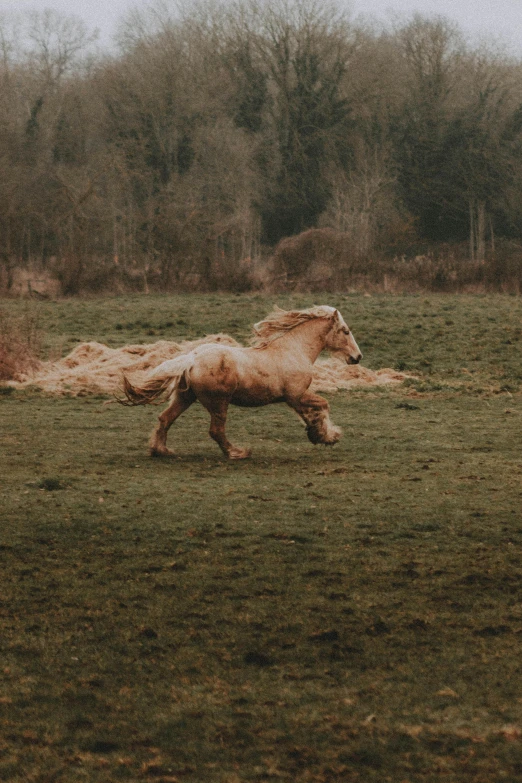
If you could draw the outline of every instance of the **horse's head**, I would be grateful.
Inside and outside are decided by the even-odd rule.
[[[332,322],[332,326],[326,337],[325,349],[345,360],[349,364],[358,364],[362,358],[362,354],[349,328],[338,310],[335,310],[331,318]]]

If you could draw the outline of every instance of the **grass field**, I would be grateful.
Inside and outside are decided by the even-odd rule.
[[[196,405],[177,422],[168,441],[179,456],[155,461],[147,456],[147,438],[160,409],[104,406],[102,397],[53,398],[33,389],[0,393],[2,493],[0,543],[0,779],[20,783],[144,781],[203,783],[284,780],[300,783],[342,781],[407,783],[522,781],[522,529],[521,380],[522,299],[513,297],[434,296],[313,297],[340,308],[353,329],[369,368],[397,367],[417,376],[401,386],[330,394],[333,421],[344,428],[344,438],[333,450],[310,445],[296,416],[283,406],[230,413],[231,439],[253,448],[252,460],[228,464],[207,434],[207,414]],[[39,304],[36,311],[50,356],[69,351],[78,341],[94,339],[111,344],[198,337],[221,329],[243,340],[251,324],[269,311],[272,301],[263,296],[138,297]],[[280,306],[309,306],[312,297],[279,298]],[[20,313],[27,305],[4,301],[1,309]]]

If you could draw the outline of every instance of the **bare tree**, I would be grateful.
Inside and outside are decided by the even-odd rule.
[[[29,13],[28,20],[27,37],[28,41],[27,58],[31,64],[33,71],[49,89],[55,86],[65,77],[73,73],[81,61],[81,58],[98,37],[97,31],[91,32],[80,18],[70,15],[64,16],[51,9],[47,9],[42,12],[34,11]]]

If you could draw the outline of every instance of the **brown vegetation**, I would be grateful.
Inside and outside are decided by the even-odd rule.
[[[250,290],[263,287],[334,290],[369,287],[444,290],[519,290],[522,249],[522,99],[520,63],[495,52],[473,50],[446,19],[414,17],[384,32],[352,21],[336,1],[272,0],[261,5],[241,0],[237,8],[223,2],[170,11],[167,3],[132,15],[123,26],[118,51],[110,59],[92,51],[92,35],[78,20],[46,11],[11,26],[8,17],[0,19],[0,290],[13,295],[47,296],[109,291]]]
[[[11,380],[21,380],[30,373],[37,371],[41,364],[38,358],[41,336],[37,316],[29,311],[19,317],[11,316],[0,310],[0,381]]]
[[[506,241],[500,243],[494,254],[488,254],[483,260],[469,259],[466,246],[451,244],[441,244],[431,247],[421,246],[394,257],[376,249],[370,256],[359,256],[354,250],[353,236],[346,232],[337,232],[330,229],[311,229],[297,236],[284,239],[276,246],[270,266],[270,286],[277,291],[328,291],[365,290],[392,292],[438,291],[443,292],[467,292],[490,291],[519,294],[522,289],[522,246]]]

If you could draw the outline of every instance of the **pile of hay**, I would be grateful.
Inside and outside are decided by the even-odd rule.
[[[133,375],[150,371],[164,361],[191,350],[201,344],[215,342],[231,345],[239,345],[233,338],[223,334],[216,334],[194,341],[184,341],[180,343],[161,340],[155,343],[130,345],[115,349],[97,342],[80,343],[68,356],[54,362],[42,362],[35,371],[18,375],[16,386],[34,385],[46,391],[57,394],[68,393],[75,395],[83,395],[91,393],[115,393],[122,387],[122,373]]]
[[[342,389],[347,389],[359,386],[378,385],[401,383],[408,375],[389,368],[374,371],[359,365],[349,365],[339,360],[331,358],[324,360],[319,360],[314,367],[314,375],[311,387],[313,391],[333,392]]]
[[[53,362],[42,362],[29,371],[18,374],[12,385],[20,387],[34,385],[50,393],[78,395],[119,393],[122,385],[122,371],[132,377],[146,373],[164,361],[191,350],[200,344],[216,342],[237,347],[239,343],[231,337],[224,334],[214,334],[195,341],[174,342],[162,340],[151,344],[130,345],[115,349],[94,341],[80,344],[63,359]],[[404,380],[405,375],[390,369],[384,369],[376,372],[357,365],[348,365],[336,359],[319,360],[315,366],[312,389],[318,391],[334,391],[358,386],[396,383]]]

